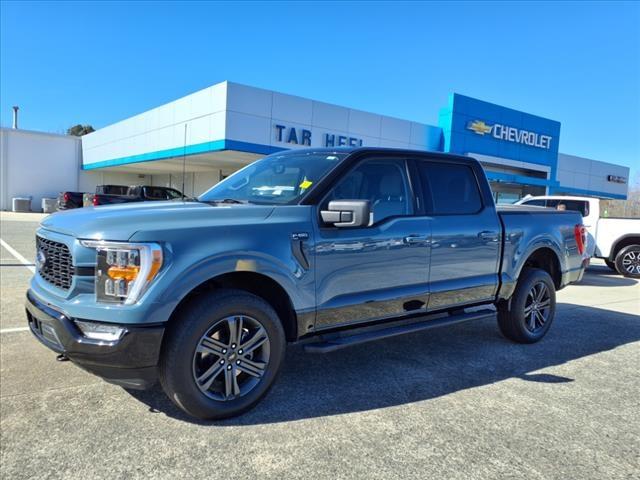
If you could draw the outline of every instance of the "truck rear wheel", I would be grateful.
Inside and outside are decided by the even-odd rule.
[[[640,278],[640,244],[636,245],[629,245],[621,249],[616,255],[615,262],[616,270],[622,275],[633,278]]]
[[[535,268],[527,268],[522,271],[515,290],[510,300],[498,308],[498,325],[503,335],[510,340],[520,343],[534,343],[543,338],[549,329],[554,318],[556,302],[555,287],[552,279],[546,271]]]
[[[250,409],[266,395],[277,376],[284,357],[286,342],[283,327],[276,313],[268,303],[259,297],[239,290],[221,290],[209,295],[202,295],[196,298],[179,313],[167,334],[160,361],[159,370],[160,381],[165,392],[176,405],[190,415],[203,419],[219,419],[238,415]]]

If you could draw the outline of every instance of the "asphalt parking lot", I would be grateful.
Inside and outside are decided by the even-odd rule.
[[[69,362],[61,363],[26,330],[23,300],[31,273],[5,245],[29,260],[35,257],[33,238],[37,223],[32,217],[1,216],[0,292],[0,441],[2,478],[255,478],[414,478],[457,479],[494,478],[565,479],[640,478],[640,282],[615,275],[598,261],[589,269],[582,283],[558,292],[559,305],[554,324],[544,341],[527,347],[503,340],[493,320],[471,323],[361,346],[323,356],[304,354],[298,347],[289,348],[283,374],[267,398],[252,411],[239,418],[218,422],[195,422],[178,411],[159,389],[133,394],[82,371]]]

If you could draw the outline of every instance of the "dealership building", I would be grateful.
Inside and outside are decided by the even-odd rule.
[[[77,190],[88,191],[103,183],[163,185],[181,189],[183,182],[186,195],[198,195],[217,182],[245,165],[268,154],[294,148],[354,146],[390,147],[454,153],[476,157],[484,167],[498,203],[510,203],[528,194],[571,194],[613,199],[626,199],[630,169],[598,159],[590,159],[559,152],[561,126],[559,122],[454,93],[439,113],[437,126],[386,116],[230,82],[223,82],[83,136],[75,157],[66,162],[76,168]],[[19,151],[10,156],[13,131],[2,128],[3,176],[20,175]],[[29,192],[8,192],[5,187],[5,194],[29,194]],[[48,195],[69,187],[54,188]],[[6,209],[7,202],[3,197],[2,208]],[[33,192],[34,200],[40,192]]]

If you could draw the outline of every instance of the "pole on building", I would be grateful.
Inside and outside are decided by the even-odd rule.
[[[19,107],[17,106],[13,106],[13,123],[12,128],[14,129],[18,129],[18,113]]]
[[[187,131],[187,123],[185,123],[184,128],[184,133],[183,154],[183,158],[182,181],[182,187],[181,191],[182,195],[182,199],[184,202],[185,198],[185,187],[186,165],[186,153]]]

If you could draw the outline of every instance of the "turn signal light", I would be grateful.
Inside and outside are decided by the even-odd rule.
[[[124,267],[112,266],[107,271],[107,275],[111,278],[115,280],[123,279],[129,281],[134,280],[137,276],[139,272],[140,268],[139,266],[128,266]]]

